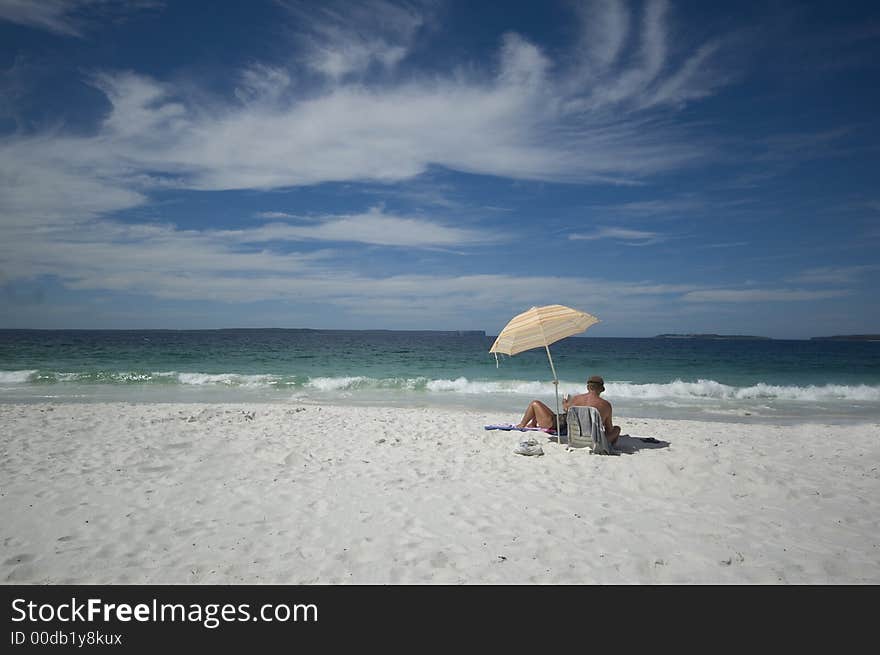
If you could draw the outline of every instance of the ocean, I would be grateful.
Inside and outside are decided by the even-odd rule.
[[[518,420],[528,401],[537,397],[553,407],[555,401],[551,370],[544,349],[497,359],[487,351],[495,338],[478,332],[299,330],[293,329],[231,329],[227,330],[150,330],[82,331],[0,330],[0,402],[273,402],[469,408],[499,412],[499,420]],[[880,342],[570,337],[551,346],[562,393],[582,393],[587,376],[602,375],[616,416],[738,421],[796,422],[800,421],[859,422],[880,420]]]

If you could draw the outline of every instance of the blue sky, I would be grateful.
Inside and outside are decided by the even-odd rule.
[[[163,2],[143,0],[0,0],[0,328],[166,328],[277,327],[500,330],[509,318],[533,305],[563,303],[600,317],[588,336],[648,336],[665,332],[721,332],[794,338],[880,331],[880,309],[874,282],[880,272],[880,11],[874,3],[582,2]]]

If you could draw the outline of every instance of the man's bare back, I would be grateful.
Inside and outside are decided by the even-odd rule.
[[[613,425],[612,416],[612,407],[610,403],[599,396],[600,390],[589,387],[593,385],[588,385],[589,391],[583,394],[579,394],[563,399],[563,410],[567,412],[569,407],[578,406],[583,406],[594,407],[598,410],[604,425],[606,436],[612,445],[617,440],[620,434],[620,428]]]

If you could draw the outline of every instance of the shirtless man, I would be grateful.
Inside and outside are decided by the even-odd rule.
[[[563,412],[560,416],[560,424],[564,422],[568,408],[574,406],[591,406],[596,408],[602,418],[606,436],[610,444],[614,444],[620,436],[621,427],[612,425],[612,407],[610,403],[599,396],[605,390],[603,377],[593,376],[587,380],[587,392],[570,397],[566,396],[563,399]],[[534,400],[529,405],[518,427],[531,427],[556,428],[556,417],[553,411],[541,401]]]

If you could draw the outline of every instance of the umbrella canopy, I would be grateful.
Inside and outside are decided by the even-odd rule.
[[[564,338],[584,331],[600,320],[590,314],[561,305],[548,305],[539,307],[534,307],[514,317],[499,334],[489,352],[512,355],[538,347],[547,347],[551,344]]]
[[[516,316],[502,329],[489,351],[495,354],[497,363],[497,353],[512,355],[535,348],[541,347],[545,348],[553,375],[556,394],[556,434],[560,441],[558,379],[550,352],[549,345],[566,337],[583,332],[600,320],[590,314],[562,305],[547,305],[549,306],[534,307]]]

